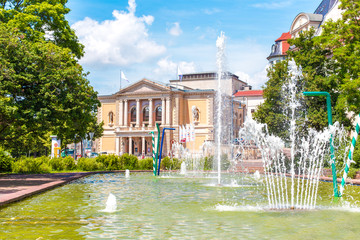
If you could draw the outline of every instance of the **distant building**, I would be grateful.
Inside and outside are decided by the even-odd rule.
[[[330,19],[335,20],[340,19],[342,11],[338,8],[341,1],[335,0],[323,0],[314,12],[315,13],[306,13],[302,12],[297,15],[291,24],[290,31],[281,35],[281,37],[275,40],[275,44],[272,45],[270,54],[267,58],[271,65],[276,63],[285,59],[287,55],[286,52],[291,48],[287,42],[288,39],[298,37],[301,32],[310,30],[310,28],[314,28],[316,32],[315,35],[320,35],[322,31],[321,25]]]
[[[287,33],[283,33],[276,41],[275,39],[275,44],[272,45],[271,52],[269,56],[267,58],[269,62],[271,65],[275,64],[280,61],[284,60],[287,56],[287,51],[288,51],[290,46],[288,42],[286,41],[289,39],[291,39],[291,35],[288,31]]]
[[[258,106],[264,102],[263,94],[263,90],[241,90],[243,91],[239,91],[234,94],[235,99],[241,101],[241,103],[245,109],[244,110],[243,121],[247,118],[252,118],[253,114],[256,110]]]
[[[154,132],[157,139],[157,129],[155,124],[158,123],[161,128],[168,127],[175,128],[175,131],[168,131],[165,137],[163,154],[168,155],[171,153],[173,143],[179,142],[180,126],[185,126],[193,123],[195,130],[195,141],[183,144],[192,152],[199,152],[201,147],[205,141],[213,141],[215,132],[214,125],[216,103],[215,99],[216,81],[216,73],[196,73],[192,74],[185,74],[182,80],[171,80],[169,85],[143,79],[111,95],[103,96],[98,97],[102,105],[98,110],[98,122],[104,122],[104,134],[97,142],[97,152],[105,152],[119,155],[124,153],[128,153],[139,156],[152,156],[152,143],[150,132]],[[235,126],[239,126],[243,124],[242,120],[243,110],[237,102],[232,102],[232,104],[226,104],[234,109],[225,109],[228,116],[224,116],[225,119],[232,119]],[[228,74],[231,76],[227,82],[230,87],[227,92],[236,91],[248,85],[233,74]],[[224,101],[231,103],[232,93]]]
[[[205,72],[203,73],[198,73],[184,74],[181,79],[174,80],[170,80],[170,85],[174,87],[179,87],[183,88],[183,87],[191,89],[218,89],[218,77],[216,72]],[[249,86],[247,83],[239,79],[239,77],[234,74],[228,72],[226,73],[228,77],[222,79],[222,88],[226,90],[224,92],[230,96],[238,90],[242,90]]]

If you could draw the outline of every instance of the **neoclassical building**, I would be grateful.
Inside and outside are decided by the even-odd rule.
[[[175,131],[167,131],[164,140],[164,147],[163,154],[168,155],[171,150],[171,145],[179,141],[179,126],[185,126],[189,124],[193,124],[195,129],[195,141],[182,144],[194,152],[199,152],[201,147],[205,141],[213,141],[214,137],[214,106],[215,90],[208,85],[200,83],[206,78],[211,82],[216,80],[215,73],[184,74],[184,82],[180,81],[173,81],[167,85],[143,79],[111,95],[103,96],[98,96],[102,106],[98,109],[98,122],[104,122],[104,134],[96,143],[98,152],[104,152],[121,155],[123,153],[128,153],[140,156],[152,156],[152,141],[150,133],[154,131],[157,138],[157,133],[156,122],[160,125],[161,132],[164,127],[175,128]],[[233,120],[235,124],[242,124],[241,120],[242,110],[235,102],[234,109]],[[246,86],[247,84],[238,79],[235,75],[231,75],[234,83]],[[200,85],[195,88],[188,87],[192,80],[194,85]],[[186,81],[187,84],[182,84]]]

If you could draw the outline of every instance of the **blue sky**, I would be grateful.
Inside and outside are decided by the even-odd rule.
[[[216,47],[215,42],[221,31],[225,32],[227,39],[227,70],[238,75],[256,88],[260,88],[266,80],[265,68],[267,64],[266,58],[270,52],[270,47],[281,34],[288,31],[295,16],[301,12],[313,12],[322,0],[205,0],[180,1],[140,0],[109,0],[105,1],[95,0],[69,0],[67,6],[72,10],[66,17],[85,46],[86,55],[80,61],[86,71],[90,72],[89,79],[92,85],[101,95],[114,93],[119,89],[120,69],[124,72],[131,84],[143,78],[160,82],[165,82],[176,77],[178,65],[183,73],[210,71],[216,71]],[[122,81],[122,87],[128,85],[127,81]]]

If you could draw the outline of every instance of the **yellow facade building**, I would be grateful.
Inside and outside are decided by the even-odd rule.
[[[170,155],[173,143],[179,142],[179,126],[185,126],[193,123],[195,131],[195,142],[183,143],[183,146],[188,148],[193,152],[200,152],[201,147],[205,141],[213,141],[214,137],[215,91],[210,84],[201,84],[205,77],[208,83],[216,81],[216,73],[197,73],[184,75],[184,80],[172,80],[167,85],[143,79],[119,91],[112,95],[104,96],[99,96],[101,106],[98,111],[98,122],[104,122],[104,134],[96,143],[98,152],[103,152],[120,155],[124,153],[129,153],[138,156],[152,156],[152,145],[151,132],[154,131],[157,138],[157,132],[156,123],[160,124],[160,132],[165,127],[175,128],[175,131],[167,131],[164,140],[163,155]],[[236,75],[232,75],[228,82],[230,87],[229,92],[235,92],[236,88],[242,87],[248,84],[238,79]],[[232,115],[234,124],[238,125],[242,125],[242,109],[239,108],[239,103],[233,103],[234,111]],[[197,88],[191,88],[192,85]]]

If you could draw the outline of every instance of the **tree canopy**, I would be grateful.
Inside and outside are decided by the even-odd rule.
[[[340,8],[344,10],[342,19],[335,21],[330,20],[322,25],[323,30],[321,36],[315,36],[315,30],[313,29],[300,33],[299,37],[289,40],[292,49],[288,53],[289,58],[293,59],[302,70],[303,75],[302,88],[303,91],[325,91],[330,93],[332,102],[333,114],[334,121],[338,121],[350,131],[352,118],[349,118],[348,113],[352,111],[360,113],[360,40],[360,5],[358,1],[350,0],[342,0]],[[287,78],[289,77],[286,71],[287,65],[287,61],[272,66],[268,71],[268,75],[269,79],[264,88],[264,95],[265,101],[254,114],[255,119],[263,123],[267,123],[271,132],[284,138],[284,130],[280,127],[286,116],[282,116],[283,112],[283,105],[281,93],[281,89]],[[304,101],[306,108],[306,118],[304,118],[306,126],[314,129],[321,130],[328,126],[327,118],[326,99],[321,97],[305,97]]]
[[[2,8],[0,12],[0,110],[0,144],[17,155],[28,148],[34,148],[34,143],[45,147],[50,133],[55,134],[66,143],[72,142],[75,135],[85,138],[87,132],[95,132],[95,138],[102,135],[102,125],[97,123],[96,113],[100,104],[97,98],[97,94],[87,79],[87,74],[78,62],[78,58],[83,55],[83,46],[78,43],[76,36],[63,16],[70,10],[65,7],[66,0],[50,0],[44,1],[38,0],[10,1],[1,1]],[[50,32],[51,37],[45,37]]]

